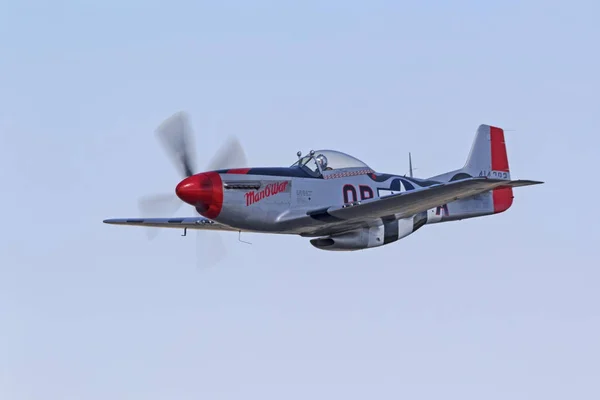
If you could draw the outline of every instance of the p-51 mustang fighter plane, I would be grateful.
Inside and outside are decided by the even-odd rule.
[[[245,167],[245,154],[237,142],[231,142],[216,157],[204,173],[196,173],[190,148],[191,138],[188,119],[184,113],[177,113],[165,121],[156,131],[185,177],[175,188],[176,197],[194,207],[200,216],[179,218],[142,218],[108,219],[103,222],[110,224],[166,228],[293,234],[311,238],[310,243],[316,248],[326,250],[358,250],[386,245],[412,234],[425,225],[495,214],[506,211],[513,204],[513,188],[544,183],[530,180],[511,180],[503,130],[489,125],[479,125],[467,162],[462,168],[426,179],[413,178],[412,172],[407,176],[375,172],[365,163],[351,156],[335,150],[310,151],[305,157],[298,151],[298,160],[288,167]],[[154,204],[169,201],[164,199],[153,199]]]

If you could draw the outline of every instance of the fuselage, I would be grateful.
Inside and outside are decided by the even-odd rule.
[[[355,203],[439,184],[440,181],[412,178],[398,175],[377,173],[369,168],[358,167],[324,171],[318,175],[300,166],[276,168],[255,168],[233,169],[212,171],[194,175],[182,181],[177,188],[177,194],[184,201],[194,206],[201,215],[216,221],[244,231],[271,232],[317,236],[326,232],[326,227],[335,222],[322,217],[314,211],[332,206]],[[493,209],[488,206],[492,198],[480,197],[469,201],[479,203],[461,207],[464,200],[444,205],[428,211],[425,220],[427,224],[482,215]]]

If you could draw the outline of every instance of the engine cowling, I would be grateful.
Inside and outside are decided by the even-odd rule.
[[[382,220],[380,225],[367,228],[363,228],[340,234],[312,239],[309,241],[313,246],[319,249],[333,251],[349,251],[360,250],[384,245],[392,243],[413,233],[424,225],[427,221],[427,212],[416,215],[410,218]]]

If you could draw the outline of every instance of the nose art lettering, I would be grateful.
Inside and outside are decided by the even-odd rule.
[[[246,206],[249,206],[260,201],[264,199],[278,194],[286,191],[289,181],[285,181],[281,182],[277,182],[268,184],[262,189],[258,191],[249,191],[245,193]]]

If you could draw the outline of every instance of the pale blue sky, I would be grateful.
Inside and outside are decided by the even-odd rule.
[[[2,226],[0,233],[0,398],[5,399],[399,399],[596,399],[600,397],[600,271],[596,175],[598,148],[600,6],[594,1],[462,2],[403,3],[390,1],[214,2],[184,1],[28,2],[5,1],[0,4],[0,167]],[[314,249],[305,238],[247,234],[252,246],[239,243],[235,234],[223,235],[231,254],[217,269],[202,272],[196,268],[194,235],[181,239],[179,231],[164,231],[150,243],[143,229],[103,225],[103,218],[137,216],[137,198],[142,195],[173,190],[180,177],[152,135],[157,124],[177,110],[188,110],[195,126],[199,165],[204,165],[229,133],[239,136],[253,165],[290,165],[298,149],[336,148],[358,157],[380,172],[407,172],[407,151],[412,151],[417,176],[429,176],[462,166],[478,124],[487,123],[515,130],[505,133],[513,178],[546,180],[546,185],[517,189],[514,206],[502,215],[429,227],[395,244],[364,252],[330,253]],[[178,215],[195,215],[187,206]]]

